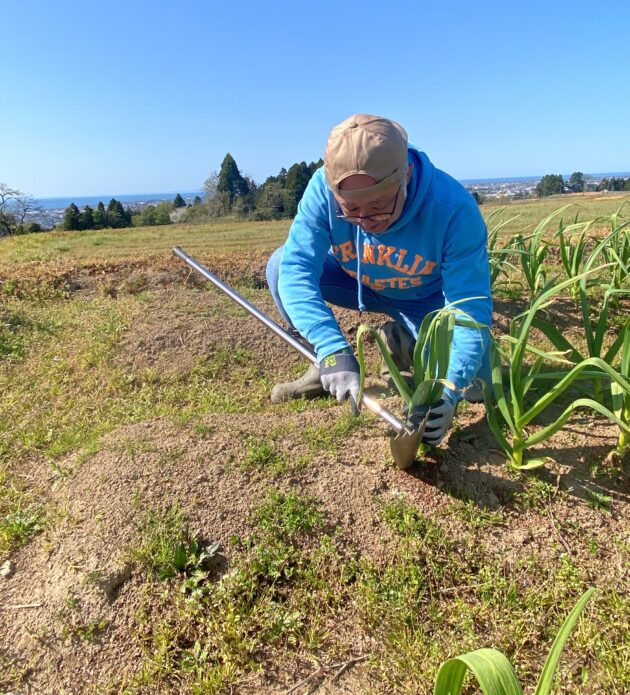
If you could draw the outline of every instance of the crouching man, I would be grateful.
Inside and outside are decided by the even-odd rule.
[[[356,114],[332,129],[325,150],[324,166],[313,175],[301,201],[285,244],[272,255],[267,266],[268,284],[281,315],[315,350],[320,366],[312,365],[298,380],[273,387],[272,402],[331,394],[341,401],[349,397],[356,403],[359,386],[359,365],[326,302],[349,309],[386,314],[392,318],[379,330],[400,369],[409,369],[419,327],[426,314],[458,300],[475,298],[457,305],[481,325],[491,326],[492,310],[486,227],[475,200],[457,181],[435,167],[424,153],[408,143],[406,131],[394,121],[373,115]],[[431,408],[431,418],[422,441],[434,445],[440,444],[451,425],[457,403],[462,397],[481,401],[479,390],[470,385],[477,376],[489,382],[488,332],[457,325],[454,334],[447,379],[457,388],[445,388],[440,402]],[[410,417],[424,417],[426,408]]]

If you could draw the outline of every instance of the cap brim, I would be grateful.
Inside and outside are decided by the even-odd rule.
[[[388,189],[391,185],[402,181],[404,173],[399,169],[377,183],[371,186],[359,189],[340,189],[339,184],[332,190],[336,195],[345,199],[359,199]],[[340,183],[349,176],[346,176]]]

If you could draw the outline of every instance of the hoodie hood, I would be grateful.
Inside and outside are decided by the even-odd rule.
[[[399,218],[385,231],[373,236],[377,238],[385,238],[389,235],[397,232],[408,225],[418,214],[424,203],[432,182],[434,174],[434,167],[425,153],[410,144],[408,150],[408,161],[413,167],[411,178],[407,186],[407,195],[403,209]]]

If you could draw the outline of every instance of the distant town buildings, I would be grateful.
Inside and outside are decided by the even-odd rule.
[[[463,181],[464,187],[472,193],[475,192],[480,196],[482,200],[497,199],[514,200],[536,197],[536,187],[540,180],[540,177],[528,177],[521,179],[495,180]],[[584,190],[587,192],[595,191],[603,177],[584,175]],[[575,192],[572,187],[567,184],[564,189],[565,194]]]

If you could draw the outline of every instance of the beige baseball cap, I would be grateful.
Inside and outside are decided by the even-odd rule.
[[[379,116],[364,114],[354,114],[332,129],[327,142],[324,160],[324,168],[327,182],[333,193],[338,195],[359,194],[363,195],[386,188],[395,182],[402,180],[406,172],[408,159],[406,131],[396,122]],[[355,191],[340,190],[339,186],[344,179],[355,174],[363,174],[372,177],[377,183],[372,186]]]

